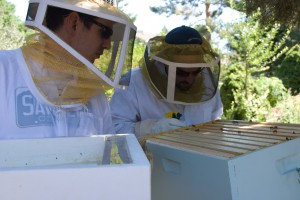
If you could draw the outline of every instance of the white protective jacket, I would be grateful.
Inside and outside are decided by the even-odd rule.
[[[165,118],[165,114],[172,112],[178,112],[183,115],[180,119],[185,121],[186,126],[208,122],[214,120],[219,119],[223,113],[223,104],[222,104],[219,91],[216,94],[210,101],[192,105],[186,105],[169,103],[162,99],[159,99],[153,94],[145,81],[140,68],[136,68],[132,70],[129,88],[124,90],[120,89],[117,89],[111,99],[110,104],[113,119],[113,123],[117,133],[134,133],[139,137],[145,134],[141,133],[136,133],[136,126],[141,123],[154,125],[148,121],[154,119],[159,120]]]
[[[95,134],[114,134],[109,107],[105,94],[101,94],[91,99],[88,104],[75,107],[63,108],[55,106],[51,106],[44,104],[41,100],[36,97],[32,91],[31,76],[23,57],[21,49],[9,50],[0,51],[0,103],[0,139],[34,138],[53,137],[76,136],[87,136]]]

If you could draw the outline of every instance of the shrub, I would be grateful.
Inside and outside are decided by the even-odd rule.
[[[293,95],[297,95],[300,91],[300,46],[298,45],[293,46],[288,52],[281,65],[276,71],[276,73],[277,77],[281,79],[285,87],[291,90],[291,94]]]

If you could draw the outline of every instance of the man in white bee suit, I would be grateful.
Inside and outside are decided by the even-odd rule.
[[[170,130],[219,119],[223,112],[223,106],[218,89],[218,83],[220,68],[220,61],[219,57],[212,49],[210,45],[195,29],[185,26],[180,26],[170,31],[165,37],[161,36],[152,38],[148,41],[140,67],[136,68],[131,71],[131,80],[128,88],[124,90],[120,89],[116,90],[110,102],[114,126],[117,133],[135,133],[138,138],[146,135]]]
[[[1,100],[0,111],[0,139],[35,138],[77,136],[88,136],[96,134],[108,134],[115,133],[112,124],[110,109],[104,91],[113,87],[124,87],[119,84],[121,75],[131,69],[131,58],[136,31],[136,28],[127,16],[116,7],[116,2],[105,0],[37,0],[29,2],[29,6],[25,24],[37,32],[29,37],[21,48],[13,50],[0,50],[0,78],[1,82],[0,96]]]

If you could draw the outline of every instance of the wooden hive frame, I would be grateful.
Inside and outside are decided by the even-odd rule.
[[[300,136],[300,124],[289,124],[265,122],[251,122],[232,120],[217,120],[207,123],[195,125],[157,134],[144,137],[141,143],[145,150],[145,144],[147,141],[151,141],[162,144],[179,148],[190,151],[194,151],[203,153],[218,157],[231,158],[263,148],[292,140]]]

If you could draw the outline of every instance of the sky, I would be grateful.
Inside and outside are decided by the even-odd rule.
[[[132,13],[133,15],[137,15],[136,21],[134,23],[136,26],[138,32],[143,32],[147,36],[151,36],[158,35],[165,25],[168,30],[170,30],[184,23],[179,17],[175,17],[169,18],[153,13],[149,8],[150,4],[153,5],[158,5],[162,0],[125,0],[128,2],[128,6],[124,8],[126,13]],[[15,5],[15,13],[20,19],[24,21],[25,19],[28,6],[28,0],[7,0]],[[180,20],[180,24],[176,23]]]
[[[183,21],[182,18],[178,16],[166,17],[166,15],[159,15],[152,12],[149,8],[150,4],[152,6],[162,5],[163,1],[161,0],[125,0],[128,2],[128,6],[123,8],[126,13],[132,13],[133,15],[137,15],[136,20],[134,23],[137,28],[137,32],[142,32],[144,37],[146,40],[154,36],[159,35],[164,26],[169,31],[178,26],[185,25],[190,25],[196,23],[191,19],[188,21]],[[20,19],[24,21],[25,19],[28,6],[28,0],[7,0],[15,5],[15,13]],[[233,13],[231,12],[227,14],[224,14],[228,16],[222,18],[227,19],[229,15],[231,19],[233,17]]]

